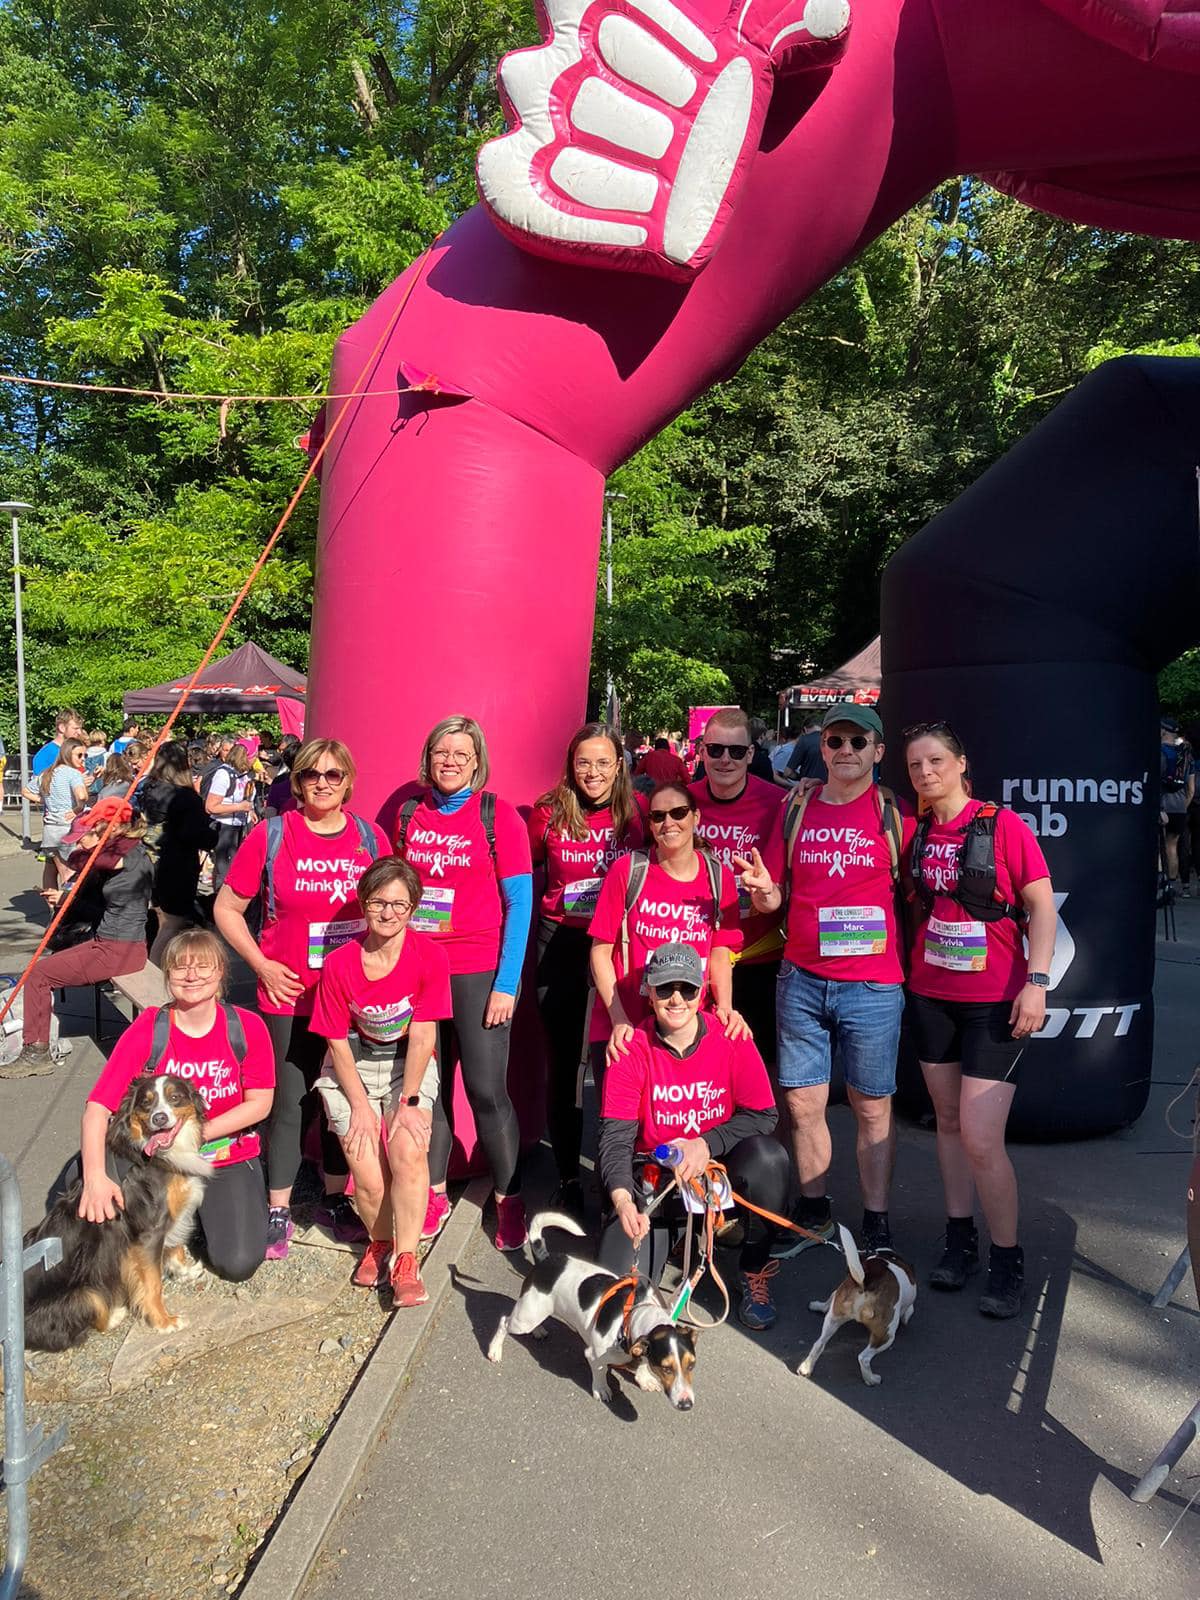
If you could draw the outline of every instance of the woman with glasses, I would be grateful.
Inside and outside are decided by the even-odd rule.
[[[636,1027],[647,1018],[648,1008],[642,989],[645,965],[651,951],[666,943],[686,943],[697,951],[705,966],[706,983],[717,1021],[732,1038],[749,1034],[744,1021],[732,1006],[732,952],[742,947],[738,891],[733,874],[717,860],[697,833],[698,805],[694,795],[681,785],[670,783],[656,787],[649,796],[647,816],[651,845],[648,855],[637,851],[618,860],[605,878],[589,929],[592,939],[591,968],[599,1002],[593,1009],[591,1029],[593,1074],[598,1087],[607,1063],[626,1052]]]
[[[340,1140],[355,1182],[355,1203],[370,1239],[353,1278],[353,1284],[370,1289],[390,1281],[396,1306],[411,1307],[427,1302],[416,1255],[429,1189],[428,1149],[438,1085],[437,1024],[451,1013],[449,964],[437,941],[408,933],[410,919],[421,898],[421,881],[408,863],[389,855],[371,866],[359,882],[357,894],[368,932],[332,953],[321,974],[311,1028],[329,1042],[330,1059],[317,1084],[331,1128]]]
[[[366,931],[366,925],[355,897],[358,881],[373,861],[389,852],[381,829],[347,809],[356,771],[350,752],[339,740],[313,739],[299,749],[290,777],[297,809],[256,825],[236,852],[214,906],[214,916],[219,932],[258,979],[257,1002],[271,1035],[276,1071],[276,1092],[268,1134],[267,1164],[270,1207],[266,1259],[286,1258],[292,1232],[291,1195],[301,1158],[305,1111],[315,1108],[311,1093],[325,1053],[325,1040],[309,1028],[317,986],[325,960],[339,947]],[[326,1192],[324,1216],[337,1238],[347,1241],[362,1237],[361,1225],[345,1192],[346,1164],[338,1140],[326,1128],[321,1146]],[[261,894],[262,927],[257,942],[247,923],[246,911]]]
[[[403,805],[397,821],[396,852],[418,870],[424,890],[411,924],[414,930],[431,934],[445,949],[451,974],[452,1022],[441,1027],[438,1054],[442,1074],[434,1114],[429,1163],[432,1180],[422,1238],[434,1238],[449,1215],[446,1176],[453,1136],[453,1073],[456,1058],[461,1061],[463,1083],[494,1184],[497,1218],[495,1244],[502,1251],[522,1251],[526,1240],[526,1218],[520,1191],[518,1119],[507,1088],[510,1029],[527,945],[532,904],[532,876],[528,832],[515,808],[486,790],[489,762],[483,731],[474,719],[456,714],[437,723],[424,741],[419,775],[425,794]]]
[[[568,745],[563,774],[557,786],[539,799],[530,817],[528,830],[534,867],[543,866],[545,874],[538,929],[538,1000],[548,1044],[549,1064],[547,1110],[549,1132],[560,1184],[550,1206],[583,1216],[583,1195],[579,1179],[582,1126],[582,1064],[587,1042],[585,1031],[594,994],[589,982],[591,941],[587,931],[604,877],[615,859],[642,844],[643,832],[619,735],[605,723],[591,722],[578,729]]]
[[[1005,1129],[1028,1040],[1044,1023],[1057,916],[1049,870],[1035,835],[1013,811],[971,798],[966,780],[967,760],[962,743],[946,722],[918,724],[904,732],[905,762],[922,810],[910,855],[916,923],[909,975],[909,1016],[925,1081],[936,1112],[938,1156],[947,1206],[946,1251],[929,1279],[934,1287],[957,1291],[979,1267],[979,1245],[972,1212],[977,1191],[991,1237],[988,1284],[978,1306],[984,1315],[1003,1319],[1019,1313],[1024,1290],[1023,1254],[1018,1242],[1017,1180],[1005,1147]]]
[[[89,1095],[81,1125],[82,1192],[78,1215],[97,1224],[114,1219],[122,1203],[121,1185],[106,1168],[105,1139],[108,1122],[136,1077],[144,1073],[174,1075],[192,1084],[202,1094],[208,1113],[201,1152],[214,1166],[198,1214],[208,1264],[219,1276],[236,1282],[248,1279],[263,1259],[267,1230],[267,1210],[260,1159],[258,1127],[270,1114],[276,1075],[270,1038],[263,1020],[251,1012],[221,1002],[227,974],[226,951],[214,933],[199,929],[176,934],[164,951],[163,972],[172,1001],[161,1009],[142,1012],[121,1036]]]

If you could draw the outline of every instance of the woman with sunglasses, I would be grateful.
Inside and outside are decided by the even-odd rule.
[[[718,1022],[732,1038],[750,1032],[732,1005],[732,952],[742,947],[737,884],[731,872],[717,861],[697,833],[698,805],[694,795],[681,785],[672,783],[656,787],[649,796],[647,815],[651,846],[648,856],[639,852],[618,859],[606,876],[589,929],[592,939],[591,968],[599,1002],[593,1009],[591,1028],[593,1076],[598,1088],[607,1062],[626,1052],[635,1028],[648,1017],[642,988],[646,963],[651,951],[666,943],[686,943],[696,950],[705,965],[706,983]]]
[[[945,722],[919,724],[904,731],[905,765],[922,810],[910,856],[916,920],[909,981],[909,1014],[924,1078],[936,1112],[938,1156],[947,1206],[946,1251],[929,1279],[934,1287],[957,1291],[979,1267],[979,1248],[973,1215],[974,1192],[978,1192],[991,1237],[988,1284],[979,1304],[981,1313],[1000,1319],[1017,1315],[1024,1295],[1023,1254],[1018,1242],[1018,1193],[1015,1173],[1005,1147],[1005,1129],[1021,1063],[1032,1034],[1043,1026],[1057,919],[1049,870],[1035,835],[1013,811],[972,799],[966,781],[967,761],[962,742]],[[975,871],[990,854],[994,867],[980,904]],[[971,879],[964,883],[959,869],[970,847]]]
[[[626,1052],[614,1058],[604,1076],[599,1154],[602,1188],[611,1203],[601,1241],[600,1262],[621,1275],[629,1271],[631,1246],[636,1266],[656,1284],[686,1217],[677,1195],[656,1206],[652,1224],[643,1210],[658,1181],[643,1159],[664,1143],[679,1150],[678,1174],[684,1182],[717,1160],[726,1166],[734,1190],[760,1208],[782,1215],[787,1202],[791,1166],[785,1149],[772,1135],[778,1116],[773,1089],[761,1056],[749,1036],[731,1037],[701,1011],[705,969],[700,955],[687,943],[670,943],[649,953],[643,983],[652,1014],[632,1031]],[[747,1208],[736,1208],[745,1234],[739,1265],[743,1280],[739,1321],[758,1332],[776,1321],[769,1280],[780,1268],[768,1257],[777,1229],[765,1227]],[[637,1179],[633,1166],[642,1157]]]
[[[410,917],[421,899],[422,883],[410,865],[389,855],[372,865],[359,881],[357,897],[368,932],[333,952],[321,972],[311,1027],[329,1042],[330,1061],[317,1084],[331,1128],[340,1140],[355,1182],[355,1205],[370,1238],[352,1282],[368,1289],[390,1281],[395,1305],[413,1308],[429,1300],[418,1270],[417,1252],[429,1187],[428,1149],[439,1075],[435,1052],[438,1022],[451,1016],[449,964],[437,941],[409,934]]]
[[[50,889],[61,883],[68,875],[67,858],[60,848],[77,817],[88,809],[88,787],[86,773],[87,744],[81,739],[69,737],[63,739],[57,758],[41,777],[39,787],[43,810],[42,850],[45,860],[42,889]]]
[[[437,722],[425,740],[419,767],[424,796],[404,802],[397,821],[396,852],[417,869],[425,889],[411,922],[414,931],[427,932],[441,944],[449,960],[453,1019],[440,1029],[438,1056],[442,1074],[435,1108],[429,1162],[432,1181],[422,1238],[437,1235],[451,1211],[444,1189],[452,1142],[454,1064],[461,1061],[463,1083],[494,1184],[497,1219],[495,1246],[504,1251],[521,1251],[526,1241],[525,1209],[520,1192],[520,1129],[507,1084],[511,1024],[527,944],[532,904],[532,875],[528,832],[515,808],[486,790],[490,762],[482,729],[474,719],[456,714]]]
[[[589,982],[591,941],[587,931],[604,877],[614,860],[643,843],[642,821],[634,800],[620,736],[606,724],[594,721],[578,729],[568,745],[563,774],[556,787],[538,800],[528,826],[534,868],[544,866],[545,875],[537,937],[539,1006],[548,1042],[548,1129],[560,1180],[550,1207],[583,1216],[583,1194],[579,1179],[582,1128],[581,1067],[588,1016],[594,993]]]
[[[276,1067],[276,1092],[268,1134],[267,1164],[270,1211],[266,1259],[286,1258],[292,1233],[291,1194],[301,1159],[304,1114],[327,1046],[309,1025],[323,962],[340,946],[366,930],[355,896],[358,881],[374,860],[389,853],[382,830],[347,809],[356,771],[350,752],[339,740],[313,739],[300,748],[290,778],[298,809],[255,826],[236,852],[215,903],[214,918],[222,937],[248,964],[258,980],[257,1003],[270,1031]],[[338,1140],[326,1129],[321,1148],[326,1190],[325,1214],[338,1239],[362,1238],[361,1225],[345,1192],[346,1164]],[[257,942],[246,921],[247,909],[262,894],[262,926]]]

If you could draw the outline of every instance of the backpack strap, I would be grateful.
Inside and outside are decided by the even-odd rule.
[[[241,1016],[237,1008],[230,1004],[222,1002],[220,1008],[224,1016],[230,1047],[239,1065],[243,1064],[247,1051],[247,1042]]]
[[[399,813],[397,835],[397,853],[402,856],[406,856],[406,845],[408,829],[416,810],[420,803],[420,797],[414,797],[405,801]]]
[[[701,848],[698,852],[705,863],[713,902],[713,929],[715,934],[720,925],[721,913],[722,865],[713,852]]]
[[[169,1004],[158,1007],[155,1012],[150,1051],[143,1071],[151,1074],[155,1073],[165,1057],[168,1049],[171,1023],[171,1009]]]
[[[276,901],[274,883],[274,874],[275,864],[283,843],[285,830],[283,813],[267,819],[267,829],[263,875],[265,910],[266,920],[273,920],[275,916]]]
[[[627,976],[629,972],[629,944],[628,921],[630,913],[636,905],[647,880],[650,862],[649,853],[644,851],[632,851],[629,855],[629,877],[627,883],[624,908],[620,931],[620,939],[624,972]]]
[[[786,907],[789,895],[795,845],[800,833],[803,820],[809,801],[823,786],[818,780],[802,779],[791,791],[785,806],[783,824],[785,851],[785,862],[781,887],[782,905]]]
[[[355,813],[350,813],[359,837],[360,847],[369,854],[373,862],[379,858],[379,852],[378,841],[374,830],[370,823]]]
[[[497,865],[496,836],[495,828],[497,807],[497,798],[494,793],[486,790],[480,794],[480,815],[488,845],[494,872]]]
[[[899,884],[901,876],[903,833],[903,822],[896,796],[890,788],[880,784],[875,787],[880,811],[880,823],[888,848],[891,877],[894,885]]]

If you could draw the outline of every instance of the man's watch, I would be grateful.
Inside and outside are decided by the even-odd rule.
[[[420,1106],[420,1094],[412,1094],[414,1095],[403,1096],[401,1103],[406,1106],[415,1108]]]
[[[1048,973],[1042,972],[1028,972],[1026,982],[1042,988],[1049,988],[1050,984],[1050,977]]]

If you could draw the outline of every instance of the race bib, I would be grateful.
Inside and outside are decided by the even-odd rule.
[[[390,1006],[373,1008],[370,1016],[354,1011],[353,1019],[360,1036],[372,1043],[388,1044],[401,1038],[406,1034],[413,1015],[411,1000],[406,996],[402,1001]]]
[[[308,966],[310,970],[319,970],[334,951],[366,931],[366,923],[363,918],[315,923],[309,923],[308,936]]]
[[[741,919],[746,919],[753,915],[754,909],[752,902],[752,892],[738,881],[738,893],[739,915]]]
[[[601,877],[592,877],[565,884],[563,892],[563,906],[565,915],[590,918],[595,913],[599,891],[603,881]]]
[[[452,887],[426,886],[420,902],[410,919],[410,926],[418,931],[444,934],[451,931],[452,913],[455,892]]]
[[[931,917],[925,933],[924,954],[926,964],[954,972],[982,972],[986,969],[987,953],[986,925],[979,921],[952,921]]]
[[[887,931],[884,909],[879,906],[838,906],[820,908],[818,914],[819,953],[824,958],[842,958],[884,955],[887,947]]]

